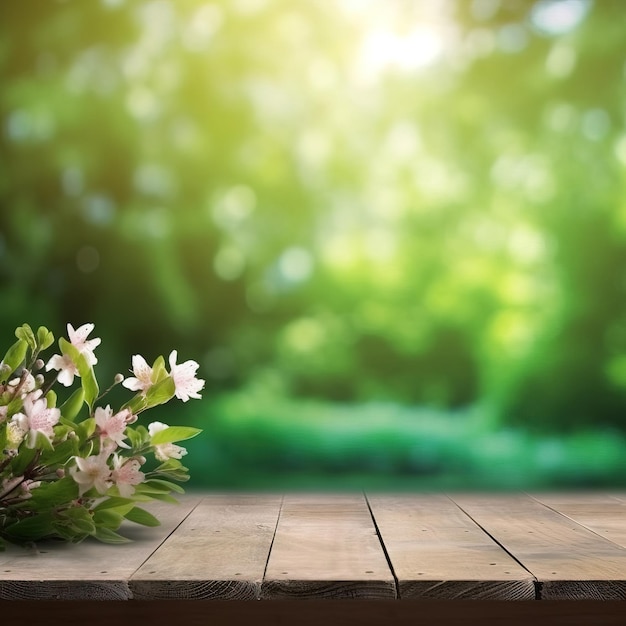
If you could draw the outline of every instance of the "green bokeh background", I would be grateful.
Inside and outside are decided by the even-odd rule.
[[[96,323],[100,381],[129,370],[132,353],[151,360],[176,348],[180,359],[195,359],[206,382],[203,400],[154,409],[152,419],[202,427],[204,434],[188,443],[193,486],[217,488],[450,488],[614,487],[626,485],[626,13],[622,0],[390,0],[214,0],[4,0],[0,5],[0,328],[7,348],[17,324],[45,325],[61,336],[67,324]]]

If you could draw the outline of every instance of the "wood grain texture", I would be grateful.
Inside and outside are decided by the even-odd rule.
[[[568,518],[626,549],[626,502],[619,501],[608,495],[580,493],[576,494],[547,494],[531,494],[535,499]]]
[[[398,496],[376,495],[367,498],[398,582],[399,598],[514,600],[531,600],[535,598],[535,579],[468,517],[448,497],[433,495],[402,495]]]
[[[147,503],[144,507],[157,516],[161,523],[158,527],[148,528],[125,522],[120,532],[133,542],[117,546],[105,544],[89,539],[79,544],[70,544],[59,541],[44,541],[31,548],[24,548],[10,545],[5,552],[0,553],[0,600],[54,599],[59,600],[126,600],[132,597],[128,581],[130,577],[194,508],[200,498],[192,494],[180,497],[180,506],[158,502]]]
[[[255,599],[259,597],[261,584],[280,510],[282,495],[222,495],[207,495],[179,528],[143,566],[131,577],[130,584],[133,595],[138,599]]]
[[[334,494],[322,495],[287,495],[284,500],[274,542],[261,592],[261,598],[396,598],[395,582],[388,565],[364,496]]]
[[[626,599],[626,549],[606,540],[579,524],[526,495],[488,495],[458,494],[453,496],[453,500],[538,579],[541,599]]]

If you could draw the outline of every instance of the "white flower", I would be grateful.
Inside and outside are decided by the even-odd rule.
[[[129,409],[125,409],[115,414],[109,405],[104,409],[100,407],[96,408],[94,414],[95,421],[102,439],[113,442],[118,446],[125,448],[131,447],[122,441],[127,438],[124,432],[128,423],[132,420],[132,414]]]
[[[152,376],[153,370],[141,355],[133,355],[132,361],[134,377],[126,378],[122,383],[123,386],[133,391],[141,391],[144,396],[147,390],[152,386]]]
[[[23,398],[27,393],[28,393],[33,391],[36,387],[36,381],[34,377],[29,371],[24,382],[20,388],[20,393]],[[21,378],[14,378],[8,382],[9,387],[17,388],[21,381]]]
[[[141,464],[137,458],[126,459],[115,454],[113,458],[114,468],[111,473],[111,478],[117,487],[121,497],[127,498],[132,496],[136,490],[134,486],[140,483],[145,479],[145,474],[139,470]]]
[[[180,364],[176,364],[177,355],[177,351],[175,350],[169,354],[170,373],[175,385],[175,393],[176,397],[185,402],[191,398],[202,398],[198,392],[204,388],[205,381],[201,379],[197,379],[195,374],[199,366],[197,362],[190,360]]]
[[[6,425],[6,432],[7,440],[5,446],[6,449],[12,451],[17,451],[25,436],[26,432],[21,426],[18,421],[11,420]]]
[[[67,327],[70,342],[80,353],[84,354],[88,364],[93,365],[98,362],[92,350],[101,343],[101,339],[98,338],[87,341],[87,337],[94,327],[94,324],[85,324],[75,330],[68,322]],[[59,371],[57,378],[60,383],[67,387],[72,386],[75,376],[80,376],[76,365],[69,355],[53,355],[46,365],[46,371],[53,369]]]
[[[73,479],[79,484],[79,496],[81,496],[94,486],[99,494],[104,495],[111,484],[111,471],[107,463],[107,454],[101,454],[89,456],[85,458],[79,457],[74,457],[77,464],[70,469],[70,473]]]
[[[170,442],[166,443],[154,445],[155,451],[155,457],[161,461],[166,461],[171,458],[179,459],[183,456],[187,454],[187,450],[183,447]],[[154,422],[148,425],[149,434],[151,438],[158,432],[159,432],[169,427],[167,425],[161,422]]]
[[[75,346],[79,352],[85,355],[87,361],[90,365],[94,365],[97,363],[97,359],[94,354],[93,350],[101,343],[101,339],[97,338],[89,340],[87,338],[94,328],[94,324],[90,323],[84,324],[75,330],[69,322],[67,325],[68,336],[71,344]]]
[[[0,406],[0,424],[2,424],[7,419],[7,415],[8,407],[6,406]]]
[[[35,447],[36,443],[37,433],[42,433],[50,442],[54,435],[53,427],[59,422],[60,416],[60,410],[56,408],[48,408],[45,398],[39,398],[40,394],[36,392],[25,396],[23,403],[23,407],[24,413],[18,413],[13,416],[12,421],[16,422],[21,430],[28,434],[27,447],[31,448]]]
[[[53,369],[60,371],[57,378],[60,383],[67,387],[72,386],[75,376],[79,376],[78,370],[71,358],[67,355],[53,355],[46,365],[46,371]]]

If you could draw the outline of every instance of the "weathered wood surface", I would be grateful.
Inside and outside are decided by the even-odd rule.
[[[447,497],[438,495],[392,496],[369,496],[372,512],[398,581],[398,589],[400,598],[526,600],[535,598],[535,578],[497,544]]]
[[[541,494],[531,494],[535,499],[590,530],[626,549],[626,500],[620,500],[610,495],[605,495],[590,493],[556,494],[545,493]]]
[[[541,599],[594,599],[609,600],[626,599],[626,549],[607,540],[570,518],[550,508],[528,495],[479,496],[465,494],[452,497],[455,501],[478,524],[519,561],[538,579]]]
[[[395,598],[396,592],[394,581],[364,496],[335,495],[289,495],[285,497],[262,589],[262,598]]]
[[[192,599],[257,599],[260,593],[260,589],[281,506],[282,496],[262,495],[216,495],[205,497],[193,512],[177,530],[161,547],[132,577],[130,583],[134,597],[138,599],[187,598]]]
[[[0,557],[0,600],[24,599],[121,600],[177,601],[199,599],[242,601],[257,599],[305,600],[330,598],[422,601],[478,599],[485,600],[626,600],[626,493],[455,494],[447,495],[389,494],[188,494],[178,506],[156,503],[150,508],[163,523],[155,529],[126,524],[124,531],[134,542],[117,547],[87,540],[78,546],[46,541],[31,549],[10,546]]]
[[[156,502],[145,505],[161,522],[160,527],[150,528],[124,523],[120,532],[132,542],[120,545],[113,545],[87,540],[79,544],[68,544],[56,541],[44,541],[30,548],[8,545],[6,552],[0,552],[0,600],[36,599],[73,599],[126,600],[132,597],[129,582],[130,577],[148,558],[193,509],[201,498],[187,495],[179,498],[180,505]]]

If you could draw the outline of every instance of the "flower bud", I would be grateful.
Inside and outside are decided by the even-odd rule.
[[[42,386],[44,384],[45,380],[43,375],[41,374],[37,374],[35,378],[35,381],[38,386]]]
[[[59,478],[63,478],[65,475],[65,470],[62,468],[57,468],[56,473],[56,474]]]
[[[35,361],[34,368],[35,370],[39,370],[43,368],[45,363],[44,363],[43,359],[39,358]]]
[[[121,373],[117,373],[114,378],[114,382],[115,384],[119,384],[123,382],[124,381],[124,377]]]

